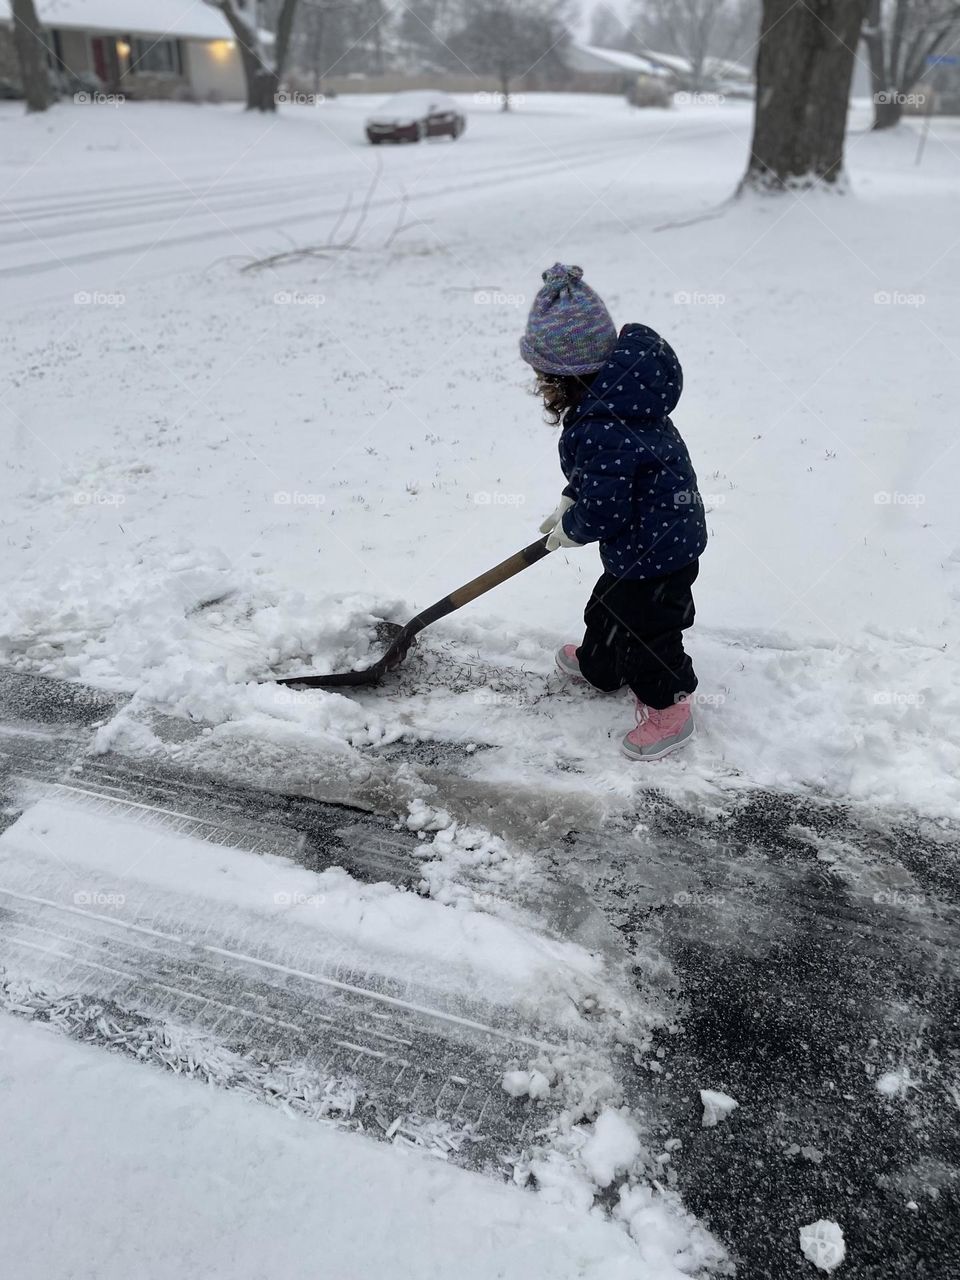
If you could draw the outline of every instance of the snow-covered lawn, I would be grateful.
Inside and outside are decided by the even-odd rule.
[[[345,98],[262,121],[233,109],[179,105],[63,106],[38,119],[0,103],[1,665],[134,693],[130,706],[98,732],[97,750],[164,753],[149,718],[155,709],[210,726],[176,747],[178,758],[246,778],[353,796],[375,784],[398,808],[419,796],[415,764],[384,771],[369,750],[405,738],[453,741],[496,829],[498,796],[537,825],[580,801],[596,816],[633,813],[645,787],[708,802],[728,788],[790,785],[954,819],[960,815],[959,523],[955,498],[960,122],[937,121],[919,167],[914,126],[873,137],[856,109],[849,151],[853,193],[720,205],[738,181],[750,132],[748,104],[634,113],[614,98],[534,96],[510,117],[466,101],[470,126],[460,142],[372,150],[361,141],[366,99]],[[452,1264],[466,1275],[578,1275],[664,1280],[707,1256],[710,1245],[634,1191],[620,1218],[636,1226],[641,1253],[610,1226],[326,1130],[302,1125],[3,1021],[6,1121],[28,1176],[1,1192],[24,1240],[49,1237],[98,1276],[202,1274],[448,1275]],[[703,561],[691,647],[700,673],[700,736],[687,755],[643,772],[617,755],[631,704],[563,688],[551,665],[554,646],[577,635],[597,552],[558,553],[426,635],[396,684],[352,698],[260,684],[267,673],[338,669],[367,657],[377,617],[404,618],[534,539],[561,486],[554,431],[542,423],[516,343],[541,270],[557,259],[581,263],[619,322],[644,321],[667,335],[685,366],[686,389],[675,417],[698,469],[713,538]],[[412,964],[494,983],[505,1003],[551,1011],[612,980],[598,955],[538,934],[536,919],[510,904],[528,869],[509,848],[422,807],[428,898],[353,883],[343,872],[286,873],[330,896],[301,925]],[[37,806],[4,834],[0,854],[25,893],[60,871],[124,879],[131,848],[54,807]],[[213,917],[222,902],[269,916],[258,870],[236,850],[203,872],[197,851],[173,846],[137,876],[175,878]],[[500,876],[486,915],[464,916],[457,879],[478,864]],[[244,272],[257,257],[333,241],[328,254]],[[74,1242],[76,1222],[105,1222],[92,1200],[116,1207],[109,1233]],[[419,1230],[369,1231],[376,1205],[393,1224],[418,1213]],[[69,1275],[35,1247],[24,1275]],[[177,1180],[196,1191],[143,1218]],[[211,1236],[195,1205],[218,1219]]]

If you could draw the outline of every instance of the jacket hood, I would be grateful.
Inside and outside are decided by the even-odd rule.
[[[669,343],[652,329],[642,324],[629,324],[622,328],[613,352],[591,381],[590,389],[565,423],[565,427],[590,416],[616,416],[623,420],[639,420],[646,424],[666,418],[675,408],[682,392],[683,378],[679,359]]]

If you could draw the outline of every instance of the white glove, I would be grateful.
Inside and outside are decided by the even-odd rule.
[[[542,534],[550,534],[561,520],[564,514],[570,507],[574,505],[574,499],[563,494],[558,505],[552,513],[540,524],[539,529]]]
[[[560,547],[571,548],[579,548],[585,545],[570,538],[565,532],[563,526],[562,521],[558,521],[554,528],[550,533],[546,543],[546,547],[548,551],[554,551]]]

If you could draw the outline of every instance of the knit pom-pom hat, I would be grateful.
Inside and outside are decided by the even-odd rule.
[[[529,315],[526,330],[520,341],[521,357],[538,372],[557,375],[585,375],[594,373],[606,363],[616,344],[617,330],[603,300],[582,280],[583,272],[580,266],[557,263],[542,273],[543,286],[537,294]]]

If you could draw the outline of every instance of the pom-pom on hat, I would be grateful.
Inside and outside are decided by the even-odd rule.
[[[526,330],[520,341],[521,357],[538,372],[557,375],[585,375],[594,373],[606,363],[616,344],[617,330],[603,301],[583,280],[583,270],[579,266],[556,263],[542,274],[544,284],[537,294],[528,318]]]

